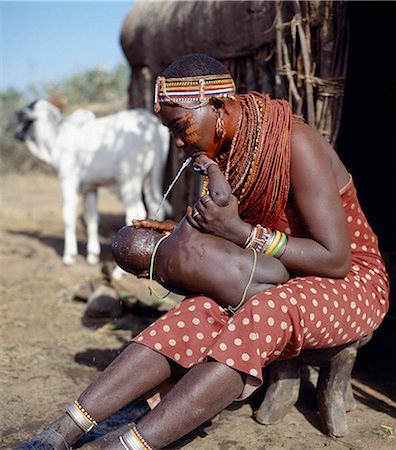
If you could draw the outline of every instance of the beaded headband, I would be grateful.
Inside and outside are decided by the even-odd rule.
[[[187,109],[196,109],[208,104],[212,97],[226,97],[235,98],[236,88],[233,78],[228,74],[222,74],[220,75],[210,75],[193,77],[173,78],[157,77],[155,87],[154,109],[157,114],[161,108],[160,103],[165,102],[170,102]]]

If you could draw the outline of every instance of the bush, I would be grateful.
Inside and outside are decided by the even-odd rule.
[[[25,144],[14,138],[16,126],[13,122],[13,114],[28,104],[27,97],[45,98],[51,101],[66,114],[80,107],[92,110],[96,115],[104,115],[124,109],[127,102],[127,89],[129,81],[129,68],[124,64],[120,64],[113,70],[109,70],[99,67],[75,74],[59,83],[50,83],[43,86],[29,87],[29,94],[23,93],[11,88],[0,93],[0,172],[15,171],[23,173],[33,170],[49,172],[53,170],[30,154]]]

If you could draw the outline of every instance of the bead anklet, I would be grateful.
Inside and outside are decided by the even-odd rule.
[[[93,428],[98,425],[98,424],[86,410],[80,405],[78,401],[76,401],[69,406],[66,412],[81,430],[85,433],[89,432]]]
[[[153,450],[153,448],[146,442],[137,429],[135,425],[131,429],[119,437],[119,441],[126,450]]]

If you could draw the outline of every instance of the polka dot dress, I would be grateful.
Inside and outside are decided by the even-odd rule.
[[[209,357],[245,373],[247,377],[243,398],[250,394],[262,381],[262,368],[274,360],[291,358],[299,354],[302,349],[328,348],[358,340],[374,331],[381,323],[388,309],[389,281],[383,261],[379,252],[377,238],[371,229],[360,207],[352,181],[351,180],[341,193],[351,238],[352,262],[351,270],[345,278],[339,279],[311,276],[294,278],[285,284],[277,286],[251,297],[233,317],[215,302],[209,298],[202,296],[189,297],[158,320],[132,340],[148,346],[187,368],[203,361]],[[278,228],[292,235],[301,235],[301,229],[291,211],[287,209]]]

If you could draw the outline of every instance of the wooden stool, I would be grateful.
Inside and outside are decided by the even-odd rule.
[[[320,367],[319,376],[316,389],[317,403],[323,432],[331,436],[342,437],[348,433],[346,413],[354,408],[356,403],[353,395],[351,383],[351,374],[355,361],[358,348],[364,345],[370,340],[372,335],[368,335],[361,340],[341,346],[325,349],[303,350],[299,356],[293,359],[273,362],[269,367],[269,376],[268,385],[263,402],[255,414],[255,418],[259,423],[268,425],[276,423],[283,418],[298,399],[300,387],[300,370],[303,364]]]

